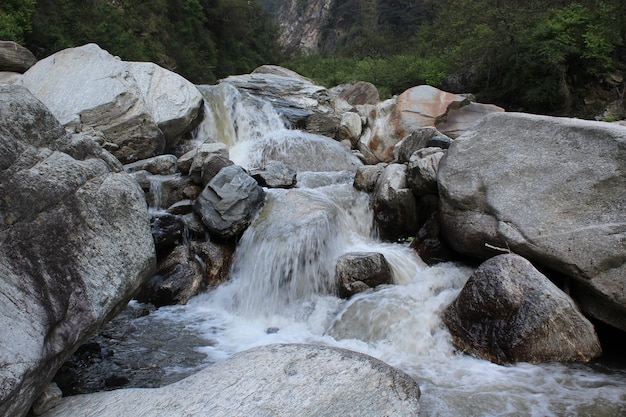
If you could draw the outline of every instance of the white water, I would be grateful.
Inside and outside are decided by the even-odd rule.
[[[603,370],[597,366],[560,364],[503,366],[455,353],[448,333],[442,325],[438,315],[456,296],[472,271],[468,268],[451,263],[428,267],[406,245],[381,243],[372,237],[372,218],[366,194],[355,191],[351,185],[352,174],[348,172],[299,173],[297,190],[268,190],[268,203],[241,239],[236,252],[231,281],[208,293],[195,297],[185,306],[161,308],[155,315],[177,321],[204,336],[209,341],[202,349],[210,362],[221,360],[236,352],[260,345],[274,343],[313,343],[337,346],[370,354],[407,372],[417,380],[422,390],[422,416],[611,416],[626,415],[626,372],[622,370]],[[332,276],[336,257],[350,251],[373,251],[383,253],[392,266],[396,284],[357,296],[348,301],[333,296]],[[248,139],[240,136],[232,149],[245,153],[254,147],[244,145],[262,139],[270,125],[257,125],[257,132]],[[250,160],[250,155],[234,155],[241,161]]]

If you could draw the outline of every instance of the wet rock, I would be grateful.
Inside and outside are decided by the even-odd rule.
[[[238,236],[248,227],[253,216],[263,203],[265,194],[263,190],[254,179],[247,174],[243,168],[235,165],[231,165],[224,168],[209,182],[194,204],[194,211],[201,217],[203,222],[210,232],[224,239],[228,239]]]
[[[159,307],[167,305],[186,304],[191,297],[195,295],[206,287],[204,275],[202,269],[190,254],[188,248],[184,245],[179,245],[174,248],[165,258],[158,263],[155,275],[146,282],[135,296],[135,299],[143,303],[149,303]]]
[[[195,152],[192,163],[188,171],[192,181],[198,184],[206,185],[222,168],[234,164],[229,159],[229,151],[227,146],[221,143],[204,143]]]
[[[507,248],[524,256],[536,264],[562,273],[572,278],[572,295],[586,313],[619,329],[626,330],[626,218],[626,144],[626,128],[607,123],[522,114],[496,113],[483,119],[464,135],[454,141],[440,165],[438,175],[443,236],[454,250],[472,256],[487,257],[497,253],[485,245]]]
[[[279,114],[283,116],[293,127],[306,128],[308,118],[314,115],[334,116],[334,110],[331,104],[331,96],[326,88],[315,84],[310,80],[290,70],[281,67],[264,65],[258,68],[249,74],[230,76],[219,82],[232,85],[255,96],[269,101]]]
[[[226,244],[219,244],[208,241],[194,241],[190,243],[190,253],[193,254],[195,260],[199,262],[205,278],[205,287],[214,287],[228,280],[235,249],[234,245]]]
[[[441,239],[440,232],[440,227],[436,211],[429,217],[420,229],[410,245],[418,254],[422,260],[429,265],[433,265],[442,262],[451,261],[456,258],[445,242]]]
[[[298,173],[306,171],[315,172],[355,171],[363,164],[358,158],[336,141],[328,137],[302,132],[284,130],[255,141],[251,146],[249,153],[251,169],[264,166],[270,161],[278,161],[295,168]]]
[[[259,169],[254,169],[250,171],[250,175],[263,187],[276,188],[292,188],[296,185],[297,179],[297,171],[288,165],[278,161],[268,161],[265,166]]]
[[[333,112],[326,113],[314,113],[307,118],[305,124],[305,130],[311,133],[333,138],[336,136],[339,129],[340,128],[341,118]]]
[[[153,175],[146,171],[136,171],[131,174],[144,191],[146,200],[150,208],[156,210],[163,210],[181,200],[187,199],[195,196],[190,178],[179,173],[168,175]]]
[[[441,148],[422,148],[414,153],[408,162],[407,177],[408,186],[416,196],[420,196],[428,194],[438,195],[437,175],[439,163],[444,154]]]
[[[26,48],[12,41],[0,41],[0,72],[4,71],[20,73],[23,73],[33,66],[37,61],[36,57]]]
[[[156,390],[119,390],[105,393],[65,398],[60,405],[44,416],[51,417],[73,415],[105,417],[123,415],[158,415],[164,417],[197,414],[217,416],[254,415],[345,416],[373,415],[394,417],[417,416],[419,412],[419,387],[416,382],[404,373],[378,360],[363,354],[337,348],[308,345],[271,345],[256,348],[236,354],[223,361],[177,383]]]
[[[470,278],[459,295],[443,314],[443,319],[453,336],[453,342],[458,349],[500,364],[520,362],[579,361],[586,362],[601,355],[600,344],[593,326],[580,312],[572,300],[532,266],[526,259],[516,255],[500,255],[483,263]]]
[[[368,192],[372,192],[376,187],[376,185],[386,166],[386,164],[377,164],[375,165],[366,165],[359,167],[355,174],[354,183],[354,187],[358,190]]]
[[[335,268],[335,276],[338,283],[339,295],[344,298],[348,298],[355,294],[380,285],[387,284],[393,284],[393,274],[390,266],[383,255],[379,253],[368,253],[354,252],[342,255],[337,261]]]
[[[189,199],[185,199],[177,202],[168,207],[167,212],[173,215],[183,215],[188,214],[193,212],[193,201]]]
[[[407,169],[406,165],[400,164],[389,164],[382,173],[372,197],[372,204],[374,212],[374,216],[379,232],[381,238],[390,241],[394,241],[414,235],[418,229],[418,217],[416,200],[412,192],[408,187],[406,176]]]
[[[183,222],[178,216],[165,212],[156,212],[151,215],[150,220],[151,231],[155,244],[155,246],[158,257],[162,256],[174,248],[182,239]]]
[[[90,138],[80,135],[68,135],[49,110],[22,86],[0,86],[0,196],[0,275],[0,345],[0,415],[11,416],[25,415],[32,403],[48,384],[65,359],[98,328],[124,305],[133,293],[154,271],[155,253],[143,194],[133,179],[122,171],[121,165]]]

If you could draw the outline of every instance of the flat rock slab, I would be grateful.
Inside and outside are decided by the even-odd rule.
[[[416,382],[404,373],[372,357],[343,349],[319,346],[295,345],[273,345],[256,348],[233,355],[228,359],[174,384],[157,389],[131,389],[68,397],[57,407],[43,416],[48,417],[63,417],[67,416],[102,417],[126,415],[170,417],[189,416],[324,416],[417,416],[419,412],[419,388]]]

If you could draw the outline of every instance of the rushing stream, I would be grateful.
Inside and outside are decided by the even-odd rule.
[[[452,263],[427,267],[407,245],[399,243],[381,243],[372,229],[373,217],[368,204],[368,196],[352,188],[353,174],[348,171],[333,172],[299,172],[297,188],[289,190],[267,190],[267,203],[238,243],[230,281],[211,291],[195,297],[186,305],[161,308],[144,318],[155,324],[161,320],[172,329],[178,326],[203,338],[207,342],[197,349],[206,355],[206,363],[219,361],[236,352],[260,345],[274,343],[314,343],[341,347],[369,354],[405,371],[417,380],[422,390],[422,416],[626,416],[626,370],[602,365],[557,364],[501,366],[454,352],[449,334],[441,324],[439,314],[456,296],[472,272],[468,267]],[[209,118],[220,130],[204,125],[203,135],[217,137],[231,147],[231,159],[245,167],[258,162],[263,148],[255,145],[269,134],[272,140],[308,140],[306,135],[293,139],[294,132],[285,135],[270,107],[235,96],[219,101],[225,105],[208,109]],[[396,284],[358,295],[347,301],[334,297],[332,281],[336,259],[343,254],[356,251],[381,252],[391,264]]]

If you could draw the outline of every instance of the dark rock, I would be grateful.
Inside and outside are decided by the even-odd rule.
[[[396,164],[389,164],[382,173],[373,196],[373,204],[374,216],[380,236],[383,240],[394,241],[403,238],[409,237],[414,235],[418,229],[418,219],[417,206],[414,195],[407,186],[406,173],[407,169],[406,165]]]
[[[442,262],[451,261],[455,259],[454,253],[449,248],[442,240],[440,236],[440,228],[437,213],[433,213],[431,216],[420,229],[414,239],[411,243],[410,247],[414,249],[423,261],[430,265],[433,265]]]
[[[209,182],[194,204],[194,209],[210,232],[224,239],[234,238],[242,233],[248,227],[253,216],[263,203],[265,194],[263,190],[254,179],[247,174],[243,168],[235,165],[231,165],[224,168]]]
[[[337,261],[335,268],[335,277],[337,280],[339,291],[339,295],[344,298],[348,298],[355,294],[380,285],[387,284],[393,284],[393,274],[390,266],[383,255],[379,253],[367,253],[355,252],[342,255]]]
[[[157,254],[159,258],[174,248],[175,245],[181,242],[182,238],[183,222],[179,216],[163,212],[157,212],[152,214],[150,221],[151,230],[154,241]]]
[[[470,278],[457,298],[444,312],[443,319],[453,336],[453,342],[458,349],[500,364],[520,362],[579,361],[586,362],[601,355],[600,344],[593,326],[580,312],[572,300],[532,266],[526,259],[516,255],[500,255],[483,263]]]

